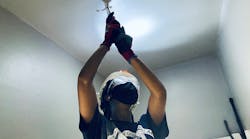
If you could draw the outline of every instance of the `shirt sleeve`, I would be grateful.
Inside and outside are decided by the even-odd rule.
[[[84,139],[99,139],[101,138],[101,134],[102,120],[102,116],[99,112],[99,111],[97,106],[93,117],[90,123],[86,123],[82,116],[81,115],[80,113],[80,119],[79,128],[83,135]]]
[[[151,116],[147,110],[147,113],[141,116],[140,121],[139,119],[139,124],[140,124],[145,128],[151,129],[153,133],[155,139],[162,139],[166,138],[169,134],[169,130],[166,118],[166,115],[164,115],[164,117],[162,121],[159,125],[157,125],[154,123],[152,118],[151,117]]]

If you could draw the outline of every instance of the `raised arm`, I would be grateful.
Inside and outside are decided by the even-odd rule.
[[[116,43],[115,43],[121,55],[130,63],[142,80],[148,89],[149,89],[150,95],[148,107],[148,110],[153,120],[157,125],[160,124],[163,119],[165,114],[166,96],[166,90],[165,88],[160,81],[148,67],[135,55],[131,48],[132,44],[132,39],[130,36],[126,35],[124,30],[123,29],[123,33],[120,34],[118,38]]]
[[[165,114],[166,95],[166,90],[165,88],[160,81],[148,67],[139,59],[135,57],[130,59],[131,64],[144,83],[149,90],[150,94],[149,100],[148,103],[148,110],[153,120],[157,125],[161,123]]]
[[[79,110],[81,115],[85,121],[85,122],[89,123],[94,115],[95,109],[97,107],[97,103],[96,92],[93,86],[93,80],[99,66],[103,58],[107,52],[109,48],[103,45],[95,51],[95,53],[91,56],[82,69],[79,75],[78,80],[78,92]]]
[[[108,52],[113,41],[116,36],[116,30],[120,28],[120,26],[119,22],[115,20],[115,19],[112,12],[108,17],[106,21],[106,28],[105,39],[103,43],[101,45],[92,55],[88,60],[82,69],[79,75],[78,80],[78,90],[79,110],[81,115],[87,124],[88,123],[92,120],[93,115],[94,115],[97,104],[96,92],[93,86],[93,80],[99,66],[106,53]]]

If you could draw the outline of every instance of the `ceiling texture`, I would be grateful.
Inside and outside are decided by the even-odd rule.
[[[114,11],[117,18],[125,28],[125,29],[134,39],[133,44],[133,48],[135,52],[150,68],[155,69],[161,68],[194,58],[210,54],[216,50],[222,2],[222,0],[112,0],[110,4],[112,6],[111,11]],[[105,24],[106,12],[97,12],[97,9],[102,9],[104,6],[102,0],[0,0],[0,5],[15,15],[23,21],[34,28],[61,47],[78,60],[85,62],[90,56],[99,46],[103,39]],[[106,56],[98,72],[105,75],[113,71],[121,69],[130,69],[130,66],[122,58],[118,53],[114,45],[111,50]]]

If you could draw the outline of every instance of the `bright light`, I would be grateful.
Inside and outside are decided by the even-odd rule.
[[[148,34],[153,30],[153,22],[152,24],[151,20],[146,19],[142,18],[140,20],[139,18],[132,20],[128,21],[123,24],[120,25],[124,26],[126,34],[127,34],[133,37],[134,38],[139,38]],[[100,38],[103,39],[104,37],[104,25],[99,22],[98,23],[98,31],[100,35]]]
[[[130,35],[134,38],[138,38],[143,36],[146,35],[152,31],[152,26],[153,26],[151,22],[149,20],[143,19],[136,19],[132,20],[124,24],[125,29],[126,33]]]

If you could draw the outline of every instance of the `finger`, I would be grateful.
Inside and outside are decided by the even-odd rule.
[[[126,34],[125,31],[124,26],[123,28],[123,25],[121,29],[122,33]]]
[[[108,23],[114,19],[114,15],[113,17],[114,13],[115,12],[113,12],[109,14],[106,20],[106,23]]]

